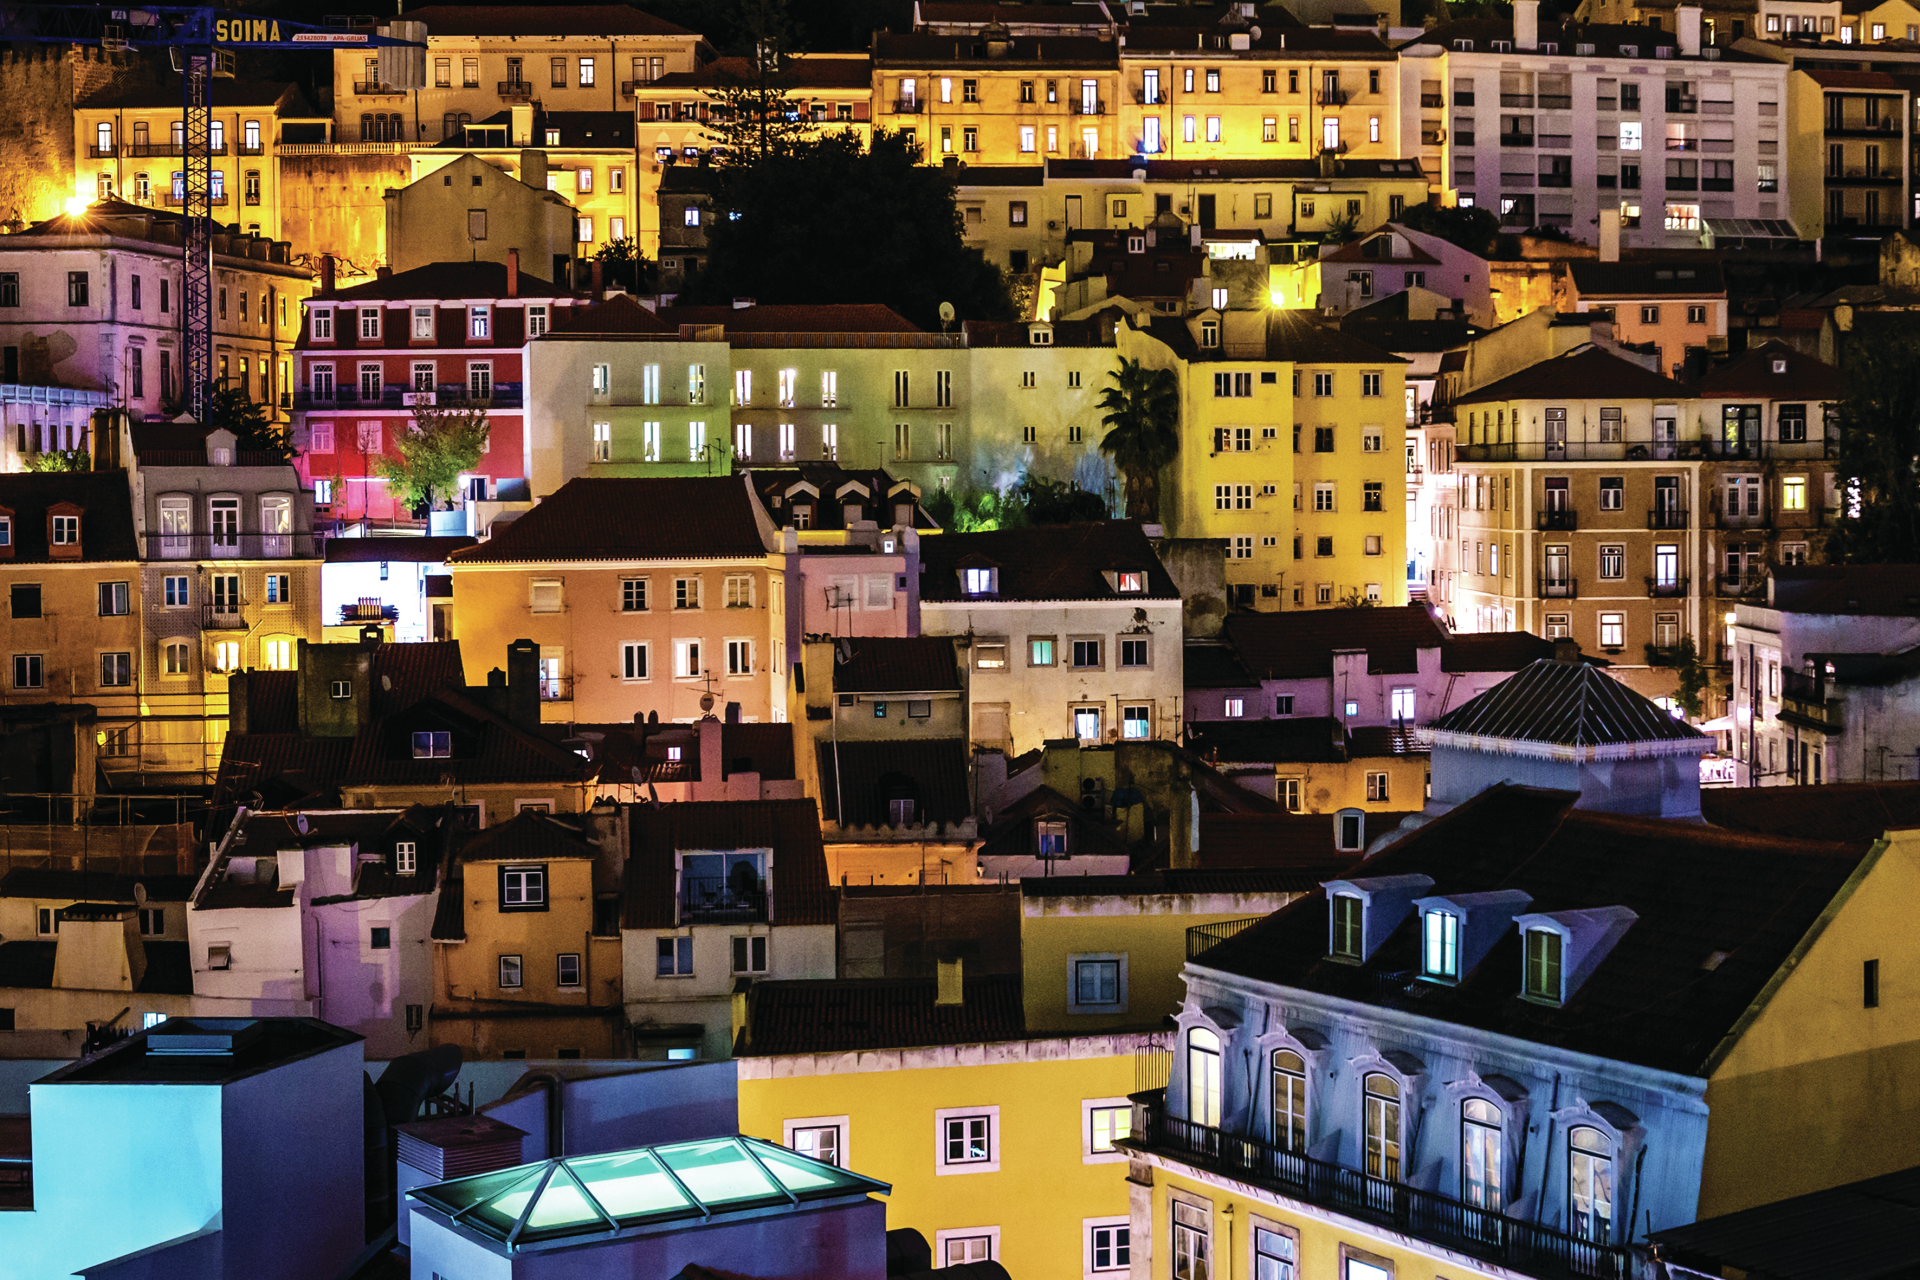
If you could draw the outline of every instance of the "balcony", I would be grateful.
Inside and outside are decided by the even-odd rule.
[[[1715,579],[1715,593],[1718,598],[1735,600],[1754,597],[1763,592],[1765,581],[1764,572],[1757,570],[1738,574],[1716,574]]]
[[[1539,94],[1537,98],[1538,108],[1544,110],[1571,110],[1571,94]]]
[[[128,155],[134,158],[154,158],[179,157],[183,155],[183,146],[179,143],[149,143],[136,141],[128,146]]]
[[[1254,916],[1189,927],[1186,931],[1187,960],[1192,960],[1216,944],[1236,935],[1265,918],[1260,916]]]
[[[1476,100],[1476,94],[1472,91],[1456,91],[1453,96],[1454,106],[1474,107]]]
[[[1711,192],[1730,192],[1734,190],[1734,180],[1730,178],[1704,178],[1700,180],[1701,190]]]
[[[1104,116],[1107,112],[1108,104],[1099,100],[1090,101],[1084,100],[1078,100],[1071,105],[1071,114],[1078,116]]]
[[[407,90],[378,81],[355,81],[353,88],[354,96],[367,97],[405,97]]]
[[[236,146],[236,154],[243,157],[259,157],[266,155],[266,147],[264,143],[249,144],[242,142]]]
[[[916,115],[925,112],[925,103],[916,99],[896,99],[891,104],[891,113],[905,115]]]
[[[106,146],[90,145],[88,151],[89,158],[96,159],[114,158],[119,155],[119,146],[110,144]]]
[[[1574,599],[1578,597],[1578,581],[1576,577],[1564,576],[1549,576],[1544,574],[1537,577],[1537,597],[1543,599]]]
[[[1670,175],[1666,179],[1666,189],[1671,192],[1692,192],[1698,190],[1698,182],[1696,178]]]
[[[1265,1141],[1198,1125],[1168,1113],[1164,1089],[1134,1094],[1132,1136],[1122,1144],[1236,1179],[1251,1182],[1278,1193],[1537,1277],[1628,1280],[1634,1259],[1628,1246],[1608,1244],[1520,1220],[1431,1191],[1425,1191],[1279,1148]]]
[[[238,605],[204,604],[202,608],[202,630],[245,630],[248,626],[242,615]]]
[[[1352,95],[1352,91],[1343,89],[1331,89],[1323,87],[1315,96],[1315,104],[1322,107],[1342,107],[1347,105]]]
[[[1443,94],[1422,94],[1420,100],[1421,107],[1428,109],[1440,109],[1445,107],[1445,98]]]
[[[533,86],[531,82],[519,80],[498,81],[496,92],[502,100],[512,102],[525,102],[531,100]]]
[[[1825,677],[1789,670],[1782,670],[1781,703],[1778,718],[1787,723],[1825,733],[1838,733],[1843,729],[1842,705]]]
[[[1611,113],[1618,111],[1618,101],[1616,97],[1610,96],[1596,96],[1595,103],[1596,112]]]
[[[713,877],[709,878],[682,877],[679,923],[751,923],[767,921],[767,897],[764,883],[755,879],[750,889],[730,878]]]
[[[1828,171],[1827,178],[1828,183],[1897,184],[1903,181],[1904,176],[1900,169],[1884,166],[1879,167],[1849,166],[1840,172]]]
[[[629,81],[621,82],[620,91],[621,97],[629,99],[635,98],[639,88],[652,82],[642,81]]]
[[[1666,96],[1666,109],[1669,114],[1697,114],[1699,110],[1699,99],[1695,96],[1691,96],[1670,92]]]
[[[342,604],[340,612],[340,624],[345,625],[364,623],[396,623],[399,616],[398,606],[385,605],[376,597],[363,597],[354,603]]]
[[[1829,116],[1825,122],[1825,135],[1832,137],[1858,136],[1863,137],[1884,137],[1900,132],[1899,120],[1891,118],[1869,120],[1862,118],[1835,117]]]
[[[1688,594],[1690,579],[1684,577],[1664,579],[1649,577],[1645,579],[1648,597],[1655,599],[1685,598]]]
[[[1544,509],[1536,512],[1536,528],[1540,531],[1572,531],[1578,529],[1577,511],[1571,508]]]
[[[1505,108],[1513,108],[1532,109],[1534,102],[1533,94],[1512,94],[1503,92],[1500,96],[1500,107]]]
[[[1689,526],[1689,512],[1675,508],[1655,508],[1647,511],[1647,529],[1652,530],[1686,530]]]
[[[1538,174],[1538,185],[1542,188],[1570,188],[1572,184],[1571,172],[1555,172]]]
[[[1719,510],[1717,504],[1712,516],[1713,527],[1727,531],[1753,533],[1763,533],[1773,528],[1774,522],[1770,514],[1752,513],[1748,514],[1730,513]]]
[[[293,410],[323,412],[345,408],[371,408],[406,409],[414,406],[423,394],[431,397],[423,402],[448,407],[477,407],[491,409],[520,409],[523,405],[523,384],[519,382],[494,382],[488,396],[475,396],[471,387],[464,383],[441,383],[433,391],[424,393],[405,383],[384,383],[376,396],[363,396],[357,385],[337,384],[330,393],[317,393],[306,387],[293,393]]]
[[[164,195],[163,204],[172,207],[184,206],[186,199],[184,192],[178,193],[169,191]],[[214,205],[226,205],[230,203],[230,195],[224,190],[210,195],[210,203]]]
[[[142,535],[144,555],[147,560],[257,560],[290,558],[296,555],[313,555],[311,532],[281,534],[237,533],[153,534]]]
[[[1500,133],[1498,137],[1499,144],[1504,147],[1529,148],[1534,147],[1534,135],[1530,133]]]
[[[1457,446],[1457,461],[1467,462],[1550,461],[1624,461],[1694,459],[1704,456],[1704,447],[1701,441],[1551,442],[1533,441],[1482,444],[1468,443]]]

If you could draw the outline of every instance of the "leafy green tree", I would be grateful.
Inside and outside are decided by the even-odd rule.
[[[87,449],[56,449],[28,455],[24,460],[27,470],[35,472],[78,472],[90,470],[92,465],[91,455]]]
[[[610,241],[595,251],[593,259],[604,264],[603,277],[607,284],[619,284],[632,293],[650,293],[656,278],[655,263],[640,256],[634,241],[630,237]]]
[[[1338,607],[1346,609],[1360,609],[1376,607],[1378,602],[1366,595],[1361,588],[1351,588],[1344,591],[1339,600]]]
[[[1010,500],[1021,508],[1028,525],[1053,525],[1104,520],[1108,517],[1106,502],[1098,495],[1084,491],[1070,481],[1050,480],[1030,473],[1011,491]]]
[[[1323,236],[1326,241],[1337,244],[1345,244],[1357,239],[1360,233],[1359,214],[1350,212],[1337,215],[1330,218]]]
[[[1123,357],[1096,402],[1108,430],[1099,447],[1112,458],[1126,482],[1126,519],[1152,521],[1159,519],[1159,473],[1177,457],[1180,448],[1178,386],[1176,375],[1169,369],[1148,369],[1135,360]]]
[[[973,489],[958,493],[940,489],[922,503],[928,513],[943,529],[952,532],[976,532],[1103,520],[1109,517],[1105,501],[1099,495],[1086,492],[1070,481],[1053,480],[1029,474],[1005,490]]]
[[[950,301],[962,319],[1012,319],[1015,315],[1005,275],[965,244],[950,177],[940,169],[919,163],[919,149],[900,134],[878,133],[869,149],[848,131],[801,139],[789,150],[748,163],[730,164],[718,171],[707,264],[680,294],[689,303],[723,303],[735,297],[752,297],[763,303],[881,303],[927,330],[940,328],[939,304]]]
[[[460,474],[476,466],[490,432],[486,408],[477,404],[415,405],[412,424],[394,435],[392,456],[383,455],[373,461],[375,472],[386,479],[397,502],[410,508],[432,507],[437,497],[451,498]]]
[[[1920,362],[1912,358],[1920,326],[1901,318],[1864,333],[1856,328],[1844,350],[1842,363],[1849,394],[1834,407],[1828,423],[1838,431],[1835,483],[1843,501],[1823,550],[1830,562],[1859,564],[1920,563],[1920,415]]]
[[[272,422],[265,405],[250,400],[238,387],[216,389],[209,404],[207,425],[211,428],[225,428],[236,436],[236,451],[268,454],[281,463],[291,463],[295,454],[289,427]]]

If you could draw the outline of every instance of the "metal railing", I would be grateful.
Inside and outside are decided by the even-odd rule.
[[[116,158],[119,153],[119,147],[114,144],[104,146],[96,145],[89,145],[88,152],[89,158],[97,159]]]
[[[1716,595],[1722,598],[1737,599],[1755,595],[1764,588],[1765,574],[1757,571],[1752,573],[1736,574],[1727,574],[1723,573],[1715,575]]]
[[[354,81],[353,91],[356,96],[387,96],[404,97],[407,90],[382,82],[374,81]]]
[[[902,114],[913,115],[922,113],[925,109],[925,101],[917,99],[894,99],[890,105],[892,114]]]
[[[1192,960],[1216,944],[1234,936],[1267,917],[1256,916],[1189,927],[1186,931],[1187,959]]]
[[[1648,598],[1682,598],[1688,595],[1690,579],[1686,577],[1680,577],[1663,581],[1654,577],[1647,577],[1645,580]]]
[[[1577,510],[1570,508],[1550,508],[1536,512],[1536,527],[1538,531],[1572,531],[1578,528]]]
[[[1537,597],[1544,599],[1572,599],[1578,597],[1578,578],[1573,576],[1553,577],[1542,574],[1537,579]]]
[[[1830,686],[1827,677],[1789,670],[1781,670],[1781,718],[1828,732],[1838,732],[1843,728],[1841,703]]]
[[[1106,114],[1107,105],[1104,101],[1098,100],[1091,102],[1083,100],[1075,100],[1072,105],[1072,114],[1079,116],[1100,116]]]
[[[143,558],[150,560],[270,560],[314,556],[313,534],[309,531],[280,534],[242,533],[142,534]]]
[[[1535,442],[1468,443],[1457,445],[1457,460],[1464,462],[1550,461],[1622,461],[1696,459],[1707,455],[1707,451],[1702,441],[1658,441],[1634,440],[1619,442]]]
[[[416,401],[410,398],[425,394],[431,397],[427,402],[445,407],[476,407],[494,409],[521,408],[523,403],[523,385],[518,382],[494,382],[489,396],[476,397],[467,383],[438,383],[431,393],[421,393],[407,383],[384,383],[378,396],[362,397],[358,385],[336,384],[331,394],[317,393],[309,388],[297,389],[293,395],[293,407],[297,410],[324,410],[343,407],[411,408]]]
[[[1582,1277],[1591,1280],[1627,1280],[1633,1273],[1633,1250],[1503,1215],[1496,1210],[1284,1149],[1266,1141],[1199,1125],[1169,1114],[1163,1091],[1141,1091],[1132,1096],[1134,1116],[1129,1145],[1258,1184],[1291,1197],[1393,1229],[1533,1276]]]
[[[1347,105],[1353,91],[1343,89],[1330,90],[1323,88],[1315,94],[1316,105],[1338,107]]]
[[[521,80],[508,80],[497,82],[497,95],[503,98],[515,100],[530,100],[533,90],[532,82]]]
[[[680,906],[680,922],[761,922],[767,919],[767,901],[764,883],[755,880],[753,888],[744,888],[727,877],[683,878]]]
[[[209,630],[244,630],[248,625],[242,615],[240,606],[236,604],[228,605],[210,603],[202,605],[202,628]]]
[[[1686,530],[1689,526],[1690,513],[1685,510],[1670,508],[1654,508],[1647,511],[1647,529],[1652,530]]]

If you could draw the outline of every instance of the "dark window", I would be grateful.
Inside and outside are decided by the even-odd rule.
[[[0,273],[0,307],[17,308],[20,304],[19,277],[17,272]]]
[[[89,275],[86,271],[68,272],[68,305],[73,306],[86,306],[89,302]]]
[[[11,617],[16,619],[37,618],[42,617],[41,587],[37,584],[14,584],[11,588]]]
[[[370,945],[371,949],[391,949],[391,932],[390,927],[372,927],[371,932]]]
[[[1863,962],[1863,1002],[1865,1008],[1878,1008],[1880,1003],[1879,962],[1877,958]]]
[[[0,1009],[0,1031],[15,1031],[15,1010],[9,1007]]]

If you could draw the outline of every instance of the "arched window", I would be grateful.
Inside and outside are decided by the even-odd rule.
[[[1374,1072],[1366,1076],[1364,1081],[1365,1171],[1368,1176],[1395,1182],[1399,1174],[1401,1117],[1400,1087],[1393,1077]]]
[[[1288,1152],[1304,1153],[1307,1143],[1307,1074],[1305,1062],[1299,1053],[1278,1048],[1272,1055],[1273,1140],[1275,1145]]]
[[[271,636],[262,640],[261,645],[262,664],[267,670],[278,671],[286,671],[295,669],[295,647],[293,638],[286,636]]]
[[[170,641],[165,646],[165,673],[170,676],[187,675],[191,673],[190,645],[183,641]]]
[[[1221,1096],[1220,1061],[1221,1057],[1219,1037],[1212,1030],[1196,1027],[1189,1034],[1188,1091],[1188,1121],[1216,1129],[1220,1124]]]
[[[1474,1207],[1498,1212],[1505,1208],[1501,1193],[1501,1113],[1494,1104],[1482,1099],[1468,1099],[1462,1105],[1461,1164],[1462,1199]]]
[[[1573,1233],[1580,1238],[1610,1242],[1613,1217],[1613,1141],[1600,1130],[1590,1127],[1574,1127],[1569,1134],[1569,1173],[1570,1217]]]

